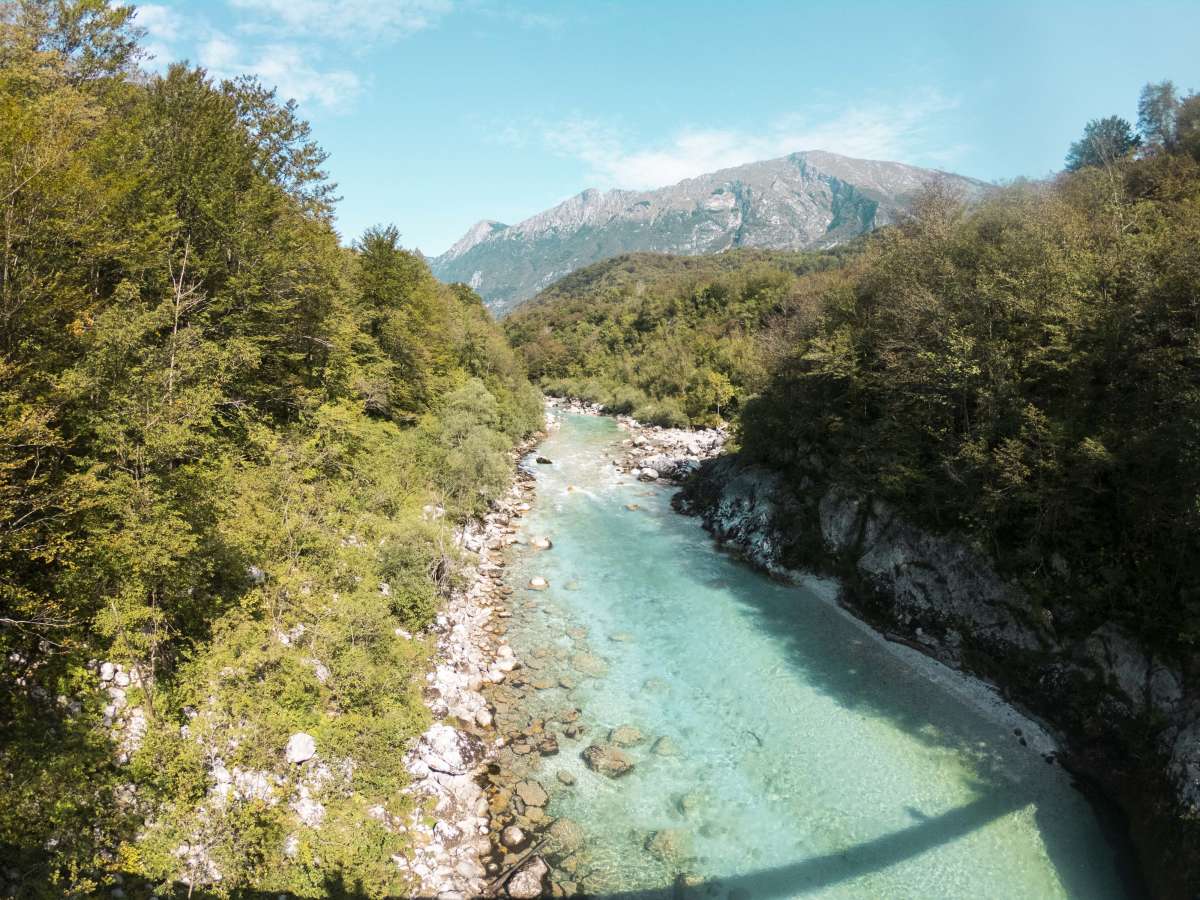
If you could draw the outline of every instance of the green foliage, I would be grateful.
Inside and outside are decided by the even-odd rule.
[[[882,235],[859,261],[851,292],[830,293],[817,325],[780,363],[769,387],[745,409],[741,434],[745,451],[810,483],[844,482],[885,497],[933,529],[969,535],[1054,610],[1057,627],[1081,635],[1105,621],[1119,621],[1165,655],[1182,655],[1200,639],[1200,596],[1197,592],[1200,424],[1194,305],[1200,285],[1194,250],[1200,227],[1200,165],[1181,150],[1115,161],[1107,172],[1087,167],[1051,185],[1015,185],[969,211],[933,197],[908,224]]]
[[[762,388],[776,346],[761,334],[782,334],[810,315],[814,292],[801,276],[818,272],[835,279],[847,251],[820,253],[738,250],[707,257],[675,257],[651,254],[621,256],[577,271],[518,309],[504,321],[507,334],[547,392],[595,401],[616,412],[631,413],[641,420],[664,425],[712,425],[734,416],[744,400]]]
[[[136,73],[137,45],[129,9],[94,0],[26,0],[0,4],[0,718],[0,855],[18,862],[29,896],[59,896],[102,888],[123,872],[127,883],[176,883],[195,862],[181,847],[201,847],[222,873],[221,892],[250,889],[324,897],[335,882],[402,894],[390,858],[404,843],[366,815],[368,806],[404,810],[401,746],[428,723],[418,691],[429,647],[402,634],[427,626],[456,572],[450,529],[502,490],[513,443],[541,424],[541,398],[476,294],[440,285],[391,228],[370,229],[352,251],[341,248],[329,222],[334,190],[321,169],[326,157],[294,110],[250,78],[215,85],[202,70],[176,65],[159,77]],[[295,787],[281,749],[298,729],[310,732],[337,778],[321,791],[328,824],[304,837],[294,858],[283,854],[284,837],[298,829],[289,802]],[[118,661],[141,677],[125,698],[147,717],[146,737],[127,764],[120,762],[90,659]],[[217,760],[231,771],[266,773],[272,796],[213,802],[210,770]]]
[[[1110,166],[1137,149],[1141,141],[1128,121],[1115,115],[1106,118],[1087,122],[1082,138],[1072,144],[1067,155],[1065,166],[1068,171],[1075,171],[1088,166]]]

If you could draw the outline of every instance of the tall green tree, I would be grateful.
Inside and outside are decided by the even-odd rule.
[[[1066,158],[1065,166],[1068,171],[1075,171],[1088,166],[1108,167],[1112,165],[1138,148],[1142,142],[1128,121],[1118,116],[1111,116],[1087,122],[1082,138],[1072,144]]]

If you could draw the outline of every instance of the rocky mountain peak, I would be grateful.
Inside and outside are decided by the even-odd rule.
[[[898,219],[923,187],[935,181],[948,181],[969,200],[986,190],[986,184],[961,176],[894,162],[856,159],[814,149],[686,179],[668,187],[646,191],[588,189],[511,227],[488,220],[478,223],[443,255],[432,260],[433,271],[441,280],[469,282],[497,314],[504,314],[560,278],[588,264],[623,253],[643,251],[688,254],[711,253],[742,246],[776,249],[818,249],[832,246]]]

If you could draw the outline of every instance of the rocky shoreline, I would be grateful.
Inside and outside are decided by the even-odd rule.
[[[409,789],[419,802],[408,829],[415,839],[412,855],[394,862],[411,875],[418,895],[450,900],[488,895],[493,889],[493,880],[499,872],[487,792],[486,768],[502,741],[496,735],[492,710],[482,691],[486,685],[501,683],[519,666],[504,637],[508,615],[504,597],[513,591],[502,583],[505,548],[519,540],[513,522],[529,510],[534,478],[516,465],[536,442],[534,438],[514,452],[514,481],[509,491],[480,522],[471,522],[456,531],[454,540],[468,560],[467,587],[454,592],[436,618],[433,629],[438,638],[434,669],[427,674],[424,698],[436,722],[420,737],[404,761],[413,781]],[[432,826],[423,819],[427,811],[437,820]]]
[[[436,619],[437,663],[427,677],[425,699],[437,723],[422,735],[405,759],[420,806],[408,827],[415,844],[411,857],[395,861],[411,875],[418,893],[444,899],[501,895],[516,898],[569,895],[603,888],[590,873],[581,826],[567,818],[552,818],[546,811],[551,792],[570,788],[575,778],[565,769],[552,770],[554,758],[565,749],[578,754],[589,768],[616,779],[633,768],[632,747],[645,742],[649,752],[662,756],[673,751],[668,741],[653,741],[627,725],[596,736],[569,702],[547,710],[550,694],[570,690],[581,680],[604,674],[605,662],[589,645],[585,628],[568,627],[572,652],[557,648],[539,649],[520,661],[505,638],[509,621],[536,607],[537,577],[520,586],[504,584],[508,552],[543,552],[553,548],[550,538],[535,536],[526,543],[517,526],[533,500],[534,477],[518,465],[511,490],[483,520],[458,531],[456,541],[468,558],[474,557],[468,588],[453,593]],[[644,482],[676,483],[719,453],[727,437],[723,430],[690,431],[645,426],[624,415],[618,425],[629,433],[613,466]],[[595,404],[552,398],[547,400],[547,430],[557,427],[556,413],[603,414]],[[518,459],[528,454],[536,441],[519,448]],[[437,820],[431,826],[422,820],[426,810]],[[531,464],[552,462],[535,456]],[[660,835],[655,847],[671,839]]]

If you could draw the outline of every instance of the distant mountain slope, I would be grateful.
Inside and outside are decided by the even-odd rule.
[[[467,282],[483,296],[491,309],[501,316],[562,277],[593,262],[629,252],[646,251],[685,254],[711,253],[738,247],[785,249],[817,249],[829,247],[896,220],[924,185],[941,179],[971,198],[985,191],[986,184],[969,178],[897,163],[854,159],[818,150],[714,172],[653,191],[589,190],[511,227],[489,220],[479,222],[447,252],[430,261],[434,273],[443,280]]]

